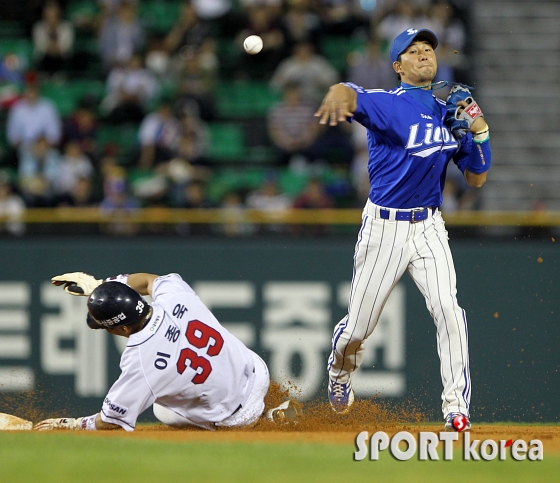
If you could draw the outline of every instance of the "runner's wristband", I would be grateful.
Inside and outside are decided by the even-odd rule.
[[[81,430],[97,430],[95,420],[96,422],[97,413],[91,416],[81,418],[81,422],[80,427]]]
[[[112,281],[120,282],[121,283],[129,285],[128,284],[128,280],[129,274],[119,274],[119,275],[105,279],[105,282]]]
[[[489,128],[486,128],[485,130],[478,132],[473,133],[473,142],[478,143],[478,144],[483,143],[489,140],[490,138],[489,132]]]

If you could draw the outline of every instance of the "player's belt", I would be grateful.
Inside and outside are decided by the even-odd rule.
[[[426,208],[422,208],[404,211],[397,210],[395,214],[395,220],[400,221],[408,221],[411,223],[416,223],[428,219],[429,215],[435,211],[435,208],[431,207]],[[379,211],[381,218],[386,220],[390,219],[390,210],[385,209],[381,208]]]

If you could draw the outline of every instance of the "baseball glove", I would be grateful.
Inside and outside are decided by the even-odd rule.
[[[456,139],[461,139],[469,132],[474,120],[484,115],[476,102],[473,98],[468,86],[461,84],[456,84],[451,89],[446,101],[446,107],[447,111],[445,119],[445,124],[451,131]],[[459,101],[465,101],[468,105],[467,107],[457,106]]]
[[[42,431],[49,430],[61,429],[66,430],[82,430],[81,424],[83,418],[55,418],[42,421],[36,424],[32,429]]]
[[[80,296],[89,296],[93,291],[97,287],[103,283],[103,280],[99,280],[90,275],[83,272],[71,272],[58,276],[52,277],[51,282],[54,285],[59,286],[64,285],[64,290],[71,295]]]

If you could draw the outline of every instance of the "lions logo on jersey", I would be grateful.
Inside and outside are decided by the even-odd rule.
[[[414,124],[409,127],[409,137],[405,149],[410,150],[415,150],[412,155],[424,158],[438,151],[448,150],[452,149],[457,150],[458,144],[447,127],[443,126],[438,126],[434,127],[433,123],[428,122],[425,126],[422,133],[419,123]]]

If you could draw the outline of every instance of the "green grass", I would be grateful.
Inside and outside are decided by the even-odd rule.
[[[122,437],[102,437],[85,434],[0,433],[0,467],[1,481],[13,483],[48,483],[131,482],[138,483],[195,482],[199,483],[214,482],[242,483],[259,482],[337,482],[356,481],[434,483],[490,482],[494,483],[547,482],[557,481],[560,468],[560,454],[546,454],[541,462],[521,461],[463,462],[457,452],[453,461],[434,461],[420,462],[416,459],[400,463],[384,453],[379,461],[353,461],[353,445],[297,443],[250,443],[168,442]]]

